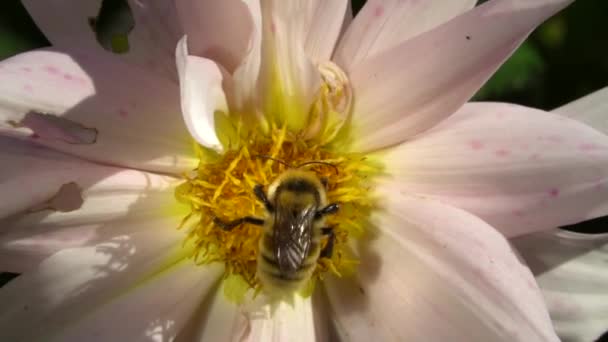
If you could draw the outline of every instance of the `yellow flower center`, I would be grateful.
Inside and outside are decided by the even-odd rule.
[[[342,152],[328,146],[322,137],[335,136],[339,126],[326,118],[341,114],[335,110],[349,110],[340,96],[351,95],[343,87],[325,76],[316,101],[312,106],[307,127],[297,135],[289,131],[284,123],[280,129],[276,120],[270,124],[270,130],[251,130],[231,142],[231,149],[221,155],[198,146],[200,159],[199,165],[193,172],[184,175],[185,180],[175,191],[176,199],[190,206],[190,212],[184,219],[180,228],[187,230],[187,241],[195,246],[192,257],[197,264],[220,262],[225,265],[225,275],[227,279],[238,279],[244,285],[239,288],[262,290],[262,285],[258,276],[257,266],[259,243],[264,227],[245,222],[231,229],[224,229],[218,222],[231,222],[247,216],[266,218],[269,214],[264,205],[254,193],[254,186],[261,185],[266,192],[269,185],[288,169],[311,161],[322,162],[301,166],[306,170],[312,172],[326,183],[327,203],[339,203],[340,209],[336,214],[328,215],[325,224],[332,229],[334,237],[333,253],[318,258],[312,275],[304,289],[304,294],[310,294],[316,281],[329,272],[339,276],[350,273],[357,262],[349,250],[349,239],[360,238],[364,232],[364,224],[373,204],[369,194],[371,177],[378,169],[362,155]],[[328,244],[329,235],[321,238],[321,251]]]

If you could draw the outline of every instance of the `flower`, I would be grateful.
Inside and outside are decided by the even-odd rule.
[[[3,268],[24,273],[1,290],[0,336],[7,340],[195,340],[324,340],[332,329],[344,340],[557,340],[541,295],[529,269],[519,261],[505,237],[513,237],[607,214],[608,136],[567,117],[513,105],[465,102],[537,24],[572,1],[550,0],[495,0],[473,8],[475,1],[453,1],[449,4],[407,1],[369,1],[355,19],[350,18],[346,1],[225,1],[219,2],[132,2],[136,22],[129,53],[123,56],[103,54],[83,18],[94,16],[97,7],[90,3],[69,4],[74,17],[64,18],[61,1],[24,2],[56,48],[24,53],[0,64],[0,113],[9,125],[2,126],[3,189],[2,216],[7,217],[0,240]],[[241,160],[254,164],[249,170],[259,167],[252,153],[235,156],[233,152],[250,150],[298,163],[312,156],[338,160],[339,175],[354,176],[356,183],[344,187],[349,195],[361,184],[369,188],[371,213],[355,222],[369,231],[355,244],[359,265],[353,277],[327,275],[313,297],[296,297],[292,307],[282,302],[274,313],[226,301],[217,284],[223,273],[246,275],[246,267],[225,268],[242,264],[219,252],[224,263],[208,262],[198,267],[191,258],[205,241],[225,249],[207,234],[212,227],[203,215],[195,221],[190,240],[177,228],[188,213],[202,214],[196,202],[224,195],[224,179],[248,189],[256,180],[228,178],[210,180],[209,166],[237,168]],[[210,206],[217,215],[235,215],[226,204],[246,208],[251,192],[227,195],[225,206]],[[362,154],[383,168],[370,171],[371,185],[358,173]],[[257,172],[260,178],[283,170],[275,162]],[[67,202],[81,188],[84,202]],[[201,146],[194,156],[188,131]],[[213,192],[192,189],[206,180]],[[169,63],[177,43],[177,71]],[[357,242],[349,231],[341,246]],[[185,211],[177,204],[173,193],[190,207]],[[336,218],[341,230],[347,220],[344,216]],[[357,195],[354,206],[369,197]],[[296,149],[296,142],[303,142],[306,149]]]

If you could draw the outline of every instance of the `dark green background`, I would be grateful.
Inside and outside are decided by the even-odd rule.
[[[574,4],[539,27],[482,89],[475,96],[476,100],[506,101],[548,110],[555,108],[608,85],[608,0],[578,0]],[[31,20],[19,0],[0,0],[0,60],[24,51],[48,45],[48,41]],[[608,216],[568,227],[573,230],[591,233],[608,232]],[[121,8],[116,3],[124,0],[105,0],[109,8]],[[12,278],[11,274],[0,274],[0,285]],[[355,12],[363,5],[364,1],[352,1]],[[114,22],[110,17],[109,22]]]

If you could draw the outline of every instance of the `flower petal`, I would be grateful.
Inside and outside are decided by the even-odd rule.
[[[180,82],[182,112],[188,130],[197,142],[204,146],[218,150],[223,149],[215,129],[215,118],[216,112],[228,113],[228,106],[222,86],[223,76],[217,64],[209,59],[188,55],[188,49],[187,36],[179,41],[176,51],[176,57]]]
[[[179,89],[173,83],[111,58],[79,52],[67,54],[51,50],[36,50],[0,62],[0,131],[11,132],[24,131],[23,136],[31,136],[32,140],[55,149],[99,162],[157,171],[179,173],[196,165],[196,160],[190,156],[192,150],[189,135],[179,115]],[[51,114],[34,116],[34,120],[27,120],[26,113],[36,113]],[[96,133],[93,140],[89,137],[91,129]]]
[[[515,246],[520,251],[535,275],[543,293],[558,334],[565,341],[578,342],[599,341],[599,337],[606,331],[608,319],[608,273],[606,273],[606,260],[608,260],[608,234],[596,235],[588,235],[559,230],[523,236],[512,240]]]
[[[24,0],[23,3],[38,26],[53,45],[61,49],[70,49],[74,47],[85,50],[91,51],[93,55],[108,55],[106,57],[119,58],[131,64],[146,68],[156,72],[164,77],[172,80],[176,79],[173,50],[178,38],[182,35],[175,8],[174,2],[170,0],[148,1],[129,0],[129,5],[131,9],[135,25],[128,37],[129,45],[129,51],[123,54],[115,54],[104,49],[98,42],[95,34],[89,23],[89,19],[97,17],[102,5],[102,0],[72,2],[61,0],[38,1],[34,0]]]
[[[322,1],[324,0],[314,0],[312,1],[307,1],[308,8],[305,15],[309,16],[309,23],[306,28],[308,30],[304,47],[306,52],[311,60],[316,63],[321,63],[330,60],[342,28],[350,1],[346,0]]]
[[[64,250],[48,258],[34,271],[23,274],[9,283],[0,290],[0,298],[3,304],[0,314],[0,336],[2,340],[19,341],[48,340],[61,334],[72,334],[87,326],[90,318],[101,318],[107,314],[121,319],[122,325],[92,324],[88,327],[107,330],[95,332],[100,337],[107,333],[122,334],[132,333],[132,329],[140,329],[144,333],[142,323],[154,323],[149,315],[155,315],[162,320],[161,314],[171,314],[170,306],[180,299],[181,291],[164,291],[163,296],[158,296],[157,301],[141,300],[140,296],[149,294],[151,288],[170,286],[161,279],[179,282],[179,277],[174,277],[175,266],[190,253],[182,245],[183,233],[161,225],[130,234],[119,235],[93,246]],[[133,312],[123,308],[108,314],[109,309],[114,308],[127,298],[140,298],[137,305],[130,305],[137,311],[144,303],[162,305],[159,311],[145,307],[144,312],[129,316],[124,315]],[[191,274],[190,280],[213,281],[213,275],[200,279],[202,268],[191,267],[186,273]],[[101,340],[134,340],[131,338],[101,338]],[[164,303],[158,303],[163,297],[168,300]],[[90,340],[94,335],[87,338],[75,340]],[[192,261],[184,260],[188,265],[192,265]],[[139,319],[150,320],[144,322]]]
[[[295,126],[301,125],[305,121],[309,103],[315,93],[319,76],[313,63],[321,63],[330,59],[336,41],[341,31],[349,2],[344,0],[330,1],[310,0],[312,1],[263,1],[262,4],[265,9],[265,25],[263,24],[261,3],[254,1],[246,1],[253,19],[254,29],[251,38],[249,52],[234,72],[234,84],[235,102],[239,111],[252,112],[254,107],[261,104],[254,101],[259,92],[264,101],[273,102],[278,98],[279,102],[288,102],[295,98],[299,104],[287,106],[287,116],[296,122]],[[284,111],[280,108],[270,108],[276,114]],[[287,95],[280,95],[284,90]],[[276,88],[263,88],[272,86]]]
[[[197,266],[190,260],[186,259],[149,281],[144,285],[116,298],[68,328],[57,336],[56,341],[90,341],[94,335],[94,341],[170,341],[174,339],[201,303],[203,298],[221,275],[222,267],[218,264],[201,266]]]
[[[200,306],[197,313],[191,317],[189,321],[176,338],[175,342],[187,342],[198,341],[202,342],[213,341],[234,341],[233,337],[239,333],[235,326],[239,315],[238,306],[234,303],[227,300],[220,286],[215,288]]]
[[[558,114],[563,115],[582,122],[608,135],[608,87],[607,87],[567,104],[552,111]]]
[[[64,184],[75,182],[81,188],[85,188],[105,177],[121,170],[97,165],[53,151],[26,141],[0,135],[0,180],[0,219],[37,206],[44,206],[55,195]]]
[[[349,341],[419,341],[557,341],[540,293],[529,270],[519,261],[502,235],[473,215],[438,202],[420,197],[404,196],[383,188],[379,195],[386,200],[382,204],[383,210],[372,214],[371,221],[378,230],[377,236],[367,245],[360,245],[360,265],[357,278],[328,278],[326,282],[329,299],[337,321],[339,333]]]
[[[243,0],[203,1],[186,0],[176,2],[180,20],[188,37],[188,53],[193,56],[205,57],[215,61],[222,65],[228,72],[232,73],[248,51],[254,23],[247,5]]]
[[[474,7],[476,0],[455,0],[447,2],[442,0],[420,1],[378,0],[368,0],[345,33],[336,50],[334,60],[346,70],[350,71],[360,63],[438,25],[447,21],[453,17]]]
[[[307,121],[309,109],[320,82],[320,74],[304,50],[309,21],[307,17],[301,14],[306,13],[311,3],[306,1],[291,1],[269,0],[261,2],[262,18],[262,37],[260,73],[258,79],[258,92],[262,111],[269,121],[287,125],[290,130],[297,132],[304,128]]]
[[[608,214],[608,137],[579,122],[538,110],[514,105],[494,103],[469,103],[452,116],[433,129],[406,143],[387,151],[382,157],[386,162],[386,170],[394,176],[394,185],[407,192],[428,195],[473,213],[509,237],[570,224]]]
[[[311,298],[305,299],[296,294],[293,298],[293,303],[280,302],[272,305],[268,304],[257,308],[243,308],[241,313],[242,319],[238,320],[235,331],[242,332],[240,336],[233,336],[233,340],[245,342],[266,341],[283,341],[304,342],[325,341],[327,337],[315,327],[315,321]]]
[[[174,198],[174,190],[177,180],[172,178],[133,170],[121,170],[85,163],[39,160],[22,155],[16,162],[6,165],[15,165],[16,174],[7,175],[8,182],[2,184],[0,192],[12,196],[2,200],[3,206],[6,202],[14,208],[19,204],[21,211],[29,208],[29,211],[4,220],[1,228],[0,241],[0,270],[22,273],[33,268],[45,258],[60,250],[73,247],[90,246],[118,235],[149,229],[155,225],[170,230],[177,229],[183,216]],[[50,209],[45,199],[52,196],[62,182],[75,182],[80,189],[83,202],[81,207],[71,211],[64,212]],[[51,157],[53,153],[47,153],[42,156]],[[24,152],[14,148],[13,153]],[[31,205],[37,205],[37,209]]]
[[[352,86],[355,91],[353,110],[353,128],[356,135],[353,150],[369,151],[399,143],[433,126],[453,113],[467,101],[517,47],[535,26],[567,5],[573,0],[543,0],[531,1],[509,0],[494,0],[477,7],[432,30],[418,36],[358,65],[351,73]]]

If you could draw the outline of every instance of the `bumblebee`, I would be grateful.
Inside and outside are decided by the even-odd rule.
[[[332,228],[325,226],[325,216],[336,213],[339,209],[339,205],[335,203],[328,204],[326,196],[326,182],[322,182],[313,172],[295,169],[288,169],[273,181],[268,190],[268,195],[264,192],[263,185],[255,185],[254,190],[255,196],[263,203],[266,210],[266,218],[260,218],[249,216],[243,217],[230,222],[223,222],[216,218],[215,223],[222,228],[229,230],[243,223],[258,225],[263,227],[263,233],[259,242],[259,251],[257,259],[257,276],[262,285],[264,290],[270,293],[290,293],[302,288],[311,277],[320,257],[331,257],[335,238]],[[328,235],[328,242],[321,251],[321,239],[322,235]]]

